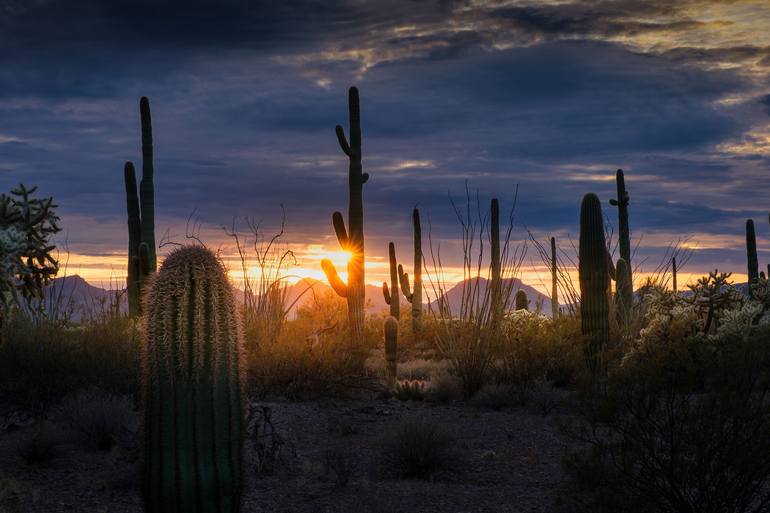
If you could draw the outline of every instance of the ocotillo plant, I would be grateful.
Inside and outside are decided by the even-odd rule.
[[[755,230],[753,220],[750,219],[746,221],[746,245],[748,269],[748,280],[749,284],[757,283],[759,274]]]
[[[160,270],[154,277],[145,298],[145,331],[142,351],[145,452],[143,488],[146,512],[151,513],[234,513],[240,510],[243,411],[241,385],[241,336],[232,289],[224,268],[212,252],[202,247],[188,246],[173,251],[165,260]]]
[[[589,363],[594,373],[599,367],[598,355],[608,344],[609,334],[609,302],[608,298],[609,282],[608,262],[601,204],[596,194],[590,193],[585,195],[582,201],[580,212],[579,267],[579,277],[581,296],[581,329],[586,344],[585,348]]]
[[[618,207],[619,235],[619,248],[620,256],[628,265],[628,278],[633,284],[631,268],[631,255],[630,236],[628,216],[629,195],[625,187],[624,177],[624,173],[622,169],[618,169],[616,175],[617,198],[609,200],[611,205]],[[617,276],[612,279],[617,279]]]
[[[364,330],[365,270],[362,188],[370,176],[362,171],[362,155],[359,96],[357,88],[352,87],[348,90],[350,143],[346,138],[342,126],[336,125],[336,133],[341,149],[349,158],[349,193],[348,230],[346,231],[344,220],[341,212],[335,212],[332,218],[335,231],[340,246],[351,254],[348,264],[348,283],[346,284],[341,280],[331,261],[327,259],[321,260],[322,267],[330,284],[337,294],[347,299],[348,314],[352,343],[362,342]]]
[[[618,321],[622,324],[628,320],[631,307],[633,303],[633,287],[630,278],[630,273],[628,265],[624,259],[620,258],[617,262],[616,267],[616,293],[615,302]]]
[[[501,270],[500,247],[499,216],[499,203],[497,198],[492,198],[490,206],[490,262],[490,272],[491,276],[490,291],[491,310],[494,322],[499,320],[504,310],[504,305],[502,305]],[[518,300],[518,292],[516,298]]]
[[[137,195],[137,188],[134,164],[127,161],[124,167],[124,180],[126,192],[129,240],[128,247],[128,267],[127,286],[129,315],[133,316],[141,314],[142,288],[148,277],[142,270],[152,273],[157,269],[157,260],[155,240],[154,211],[154,187],[153,180],[154,172],[151,116],[149,102],[145,96],[140,101],[142,152],[142,177]],[[144,243],[147,247],[146,263],[140,262],[139,247]]]
[[[393,390],[395,386],[397,374],[397,342],[399,325],[397,319],[390,315],[384,322],[385,351],[386,361],[386,376],[387,386],[389,390]]]
[[[396,319],[400,319],[399,279],[398,270],[398,266],[396,258],[394,242],[389,242],[389,267],[391,284],[389,289],[387,282],[383,282],[383,295],[386,302],[390,307],[390,315]]]
[[[558,276],[556,246],[556,242],[554,237],[551,237],[551,269],[552,285],[551,296],[552,318],[555,320],[559,315],[558,283]]]
[[[515,296],[515,310],[524,310],[528,311],[529,301],[527,295],[525,291],[519,288]]]
[[[410,286],[408,274],[403,271],[403,267],[399,264],[398,269],[399,279],[402,292],[405,297],[411,304],[412,328],[414,334],[419,333],[421,328],[422,312],[422,271],[421,226],[418,208],[414,208],[413,213],[414,249],[413,288],[410,289]]]

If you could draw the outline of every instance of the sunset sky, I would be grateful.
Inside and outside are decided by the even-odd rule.
[[[745,277],[744,222],[755,218],[761,267],[770,261],[770,1],[595,0],[422,2],[386,1],[221,2],[214,9],[205,2],[0,0],[0,189],[6,191],[21,181],[57,199],[64,229],[59,242],[70,250],[68,272],[98,283],[123,279],[127,238],[123,173],[125,160],[141,162],[138,101],[143,94],[151,99],[155,140],[157,233],[184,243],[186,219],[194,212],[203,241],[229,255],[233,247],[221,228],[239,215],[261,219],[268,235],[280,226],[282,204],[286,210],[286,241],[298,256],[297,275],[321,277],[320,258],[339,250],[331,224],[331,212],[347,210],[347,160],[336,143],[334,124],[347,125],[347,87],[357,85],[361,93],[364,169],[372,177],[364,187],[368,282],[378,283],[386,274],[387,241],[395,240],[401,260],[411,269],[411,209],[419,206],[449,267],[458,265],[458,229],[447,195],[462,199],[466,182],[485,202],[495,195],[509,209],[519,185],[515,238],[525,240],[527,227],[540,239],[577,240],[579,202],[583,194],[594,191],[602,198],[608,218],[615,223],[617,212],[607,204],[615,193],[614,171],[623,167],[631,199],[630,220],[634,244],[641,238],[637,260],[655,268],[669,242],[688,236],[695,252],[686,271],[732,270],[739,281]],[[545,277],[535,250],[528,251],[524,281],[536,287]]]

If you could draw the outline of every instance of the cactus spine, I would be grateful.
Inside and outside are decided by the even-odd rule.
[[[633,283],[631,271],[631,255],[630,236],[628,216],[629,195],[625,187],[624,177],[624,173],[622,169],[618,169],[616,173],[617,199],[610,199],[610,204],[618,208],[619,232],[619,247],[620,257],[624,260],[627,265],[628,271],[628,280]],[[617,279],[617,271],[613,279]]]
[[[346,231],[344,220],[341,212],[334,212],[332,219],[336,235],[340,246],[351,253],[348,265],[348,284],[343,283],[331,261],[324,259],[321,264],[330,284],[337,294],[347,299],[349,323],[352,343],[360,343],[363,339],[364,327],[365,271],[362,188],[370,176],[362,171],[362,155],[359,94],[357,88],[351,86],[348,97],[350,142],[346,138],[342,126],[336,125],[336,133],[341,149],[349,158],[349,193],[348,230]]]
[[[552,284],[551,297],[552,319],[557,319],[559,315],[558,283],[558,270],[557,265],[556,242],[554,237],[551,237],[551,270]]]
[[[490,257],[491,265],[491,295],[490,293],[492,320],[495,322],[499,320],[504,310],[502,303],[501,274],[500,245],[499,218],[499,203],[497,198],[492,198],[490,206],[490,239],[491,253]],[[518,293],[516,298],[518,301]]]
[[[391,284],[389,289],[387,282],[383,282],[383,295],[386,302],[390,307],[390,315],[396,319],[400,319],[399,281],[398,268],[395,251],[395,247],[393,242],[389,242],[389,262],[390,278]]]
[[[746,244],[748,268],[748,283],[753,284],[757,282],[759,277],[758,264],[755,230],[753,220],[750,219],[746,221]]]
[[[145,510],[149,513],[207,513],[238,512],[240,508],[241,476],[242,414],[240,353],[242,345],[233,294],[224,269],[213,253],[202,247],[188,246],[177,249],[166,258],[159,273],[155,275],[145,299],[145,331],[143,349],[144,426],[145,434],[144,490]]]
[[[609,303],[608,299],[609,283],[609,271],[601,205],[597,195],[590,193],[585,195],[582,201],[580,212],[579,267],[579,279],[581,295],[581,329],[586,345],[585,349],[592,371],[598,370],[598,355],[607,344],[609,336]]]
[[[134,316],[141,314],[142,299],[142,290],[150,273],[154,273],[157,268],[157,260],[155,240],[154,211],[154,190],[153,179],[154,171],[151,117],[149,101],[146,97],[141,97],[140,104],[142,150],[142,178],[137,192],[137,188],[134,164],[127,161],[124,168],[124,180],[126,192],[129,239],[128,252],[127,288],[129,315]],[[139,251],[142,245],[146,246],[146,255]]]
[[[410,291],[409,275],[403,271],[403,267],[399,264],[398,269],[399,280],[403,294],[407,300],[411,305],[412,327],[413,333],[417,334],[421,331],[422,309],[422,262],[421,239],[421,226],[419,214],[419,210],[414,207],[413,214],[414,249],[413,287]]]
[[[388,389],[392,391],[395,387],[397,374],[397,342],[399,325],[397,320],[394,316],[389,316],[384,323],[385,352],[386,360],[386,378]]]
[[[525,291],[519,288],[515,296],[515,310],[523,310],[528,311],[529,301],[527,295]]]
[[[631,307],[633,303],[633,288],[629,278],[631,274],[629,270],[628,265],[624,259],[620,258],[617,262],[616,269],[616,296],[615,300],[618,320],[622,324],[628,320]]]

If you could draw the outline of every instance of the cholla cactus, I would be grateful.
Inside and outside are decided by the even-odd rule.
[[[212,252],[202,247],[189,246],[175,250],[165,260],[160,270],[152,279],[145,300],[145,330],[143,350],[143,373],[145,448],[144,485],[145,509],[148,513],[234,513],[240,510],[243,409],[241,386],[241,337],[231,285],[221,264]]]
[[[58,225],[59,218],[55,212],[56,206],[51,198],[35,199],[30,196],[36,192],[36,187],[27,188],[22,184],[11,191],[10,195],[0,194],[0,321],[4,318],[10,308],[24,300],[29,305],[32,301],[43,298],[44,288],[56,274],[59,268],[58,261],[51,255],[56,246],[50,243],[50,237],[61,230]]]

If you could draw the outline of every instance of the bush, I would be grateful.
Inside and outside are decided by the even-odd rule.
[[[644,349],[631,352],[604,385],[587,392],[579,403],[577,423],[567,429],[577,445],[564,460],[577,488],[573,498],[578,511],[654,511],[684,513],[761,513],[770,506],[770,423],[770,329],[759,327],[741,333],[728,329],[730,314],[722,316],[725,329],[720,335],[706,335],[677,327],[673,330],[657,325],[645,335]]]
[[[453,453],[452,448],[455,443],[455,438],[441,425],[423,417],[410,417],[397,424],[386,436],[383,451],[383,457],[389,469],[397,476],[411,478],[428,478],[449,467],[450,462],[456,459]]]
[[[93,387],[89,387],[80,391],[64,400],[58,412],[61,417],[69,426],[76,437],[86,449],[105,451],[111,449],[117,442],[121,433],[125,430],[130,430],[136,418],[131,400],[125,396],[116,396]]]
[[[59,455],[61,439],[58,432],[48,423],[41,425],[33,435],[26,440],[22,442],[17,451],[20,456],[27,464],[43,466],[49,464],[53,459]]]

